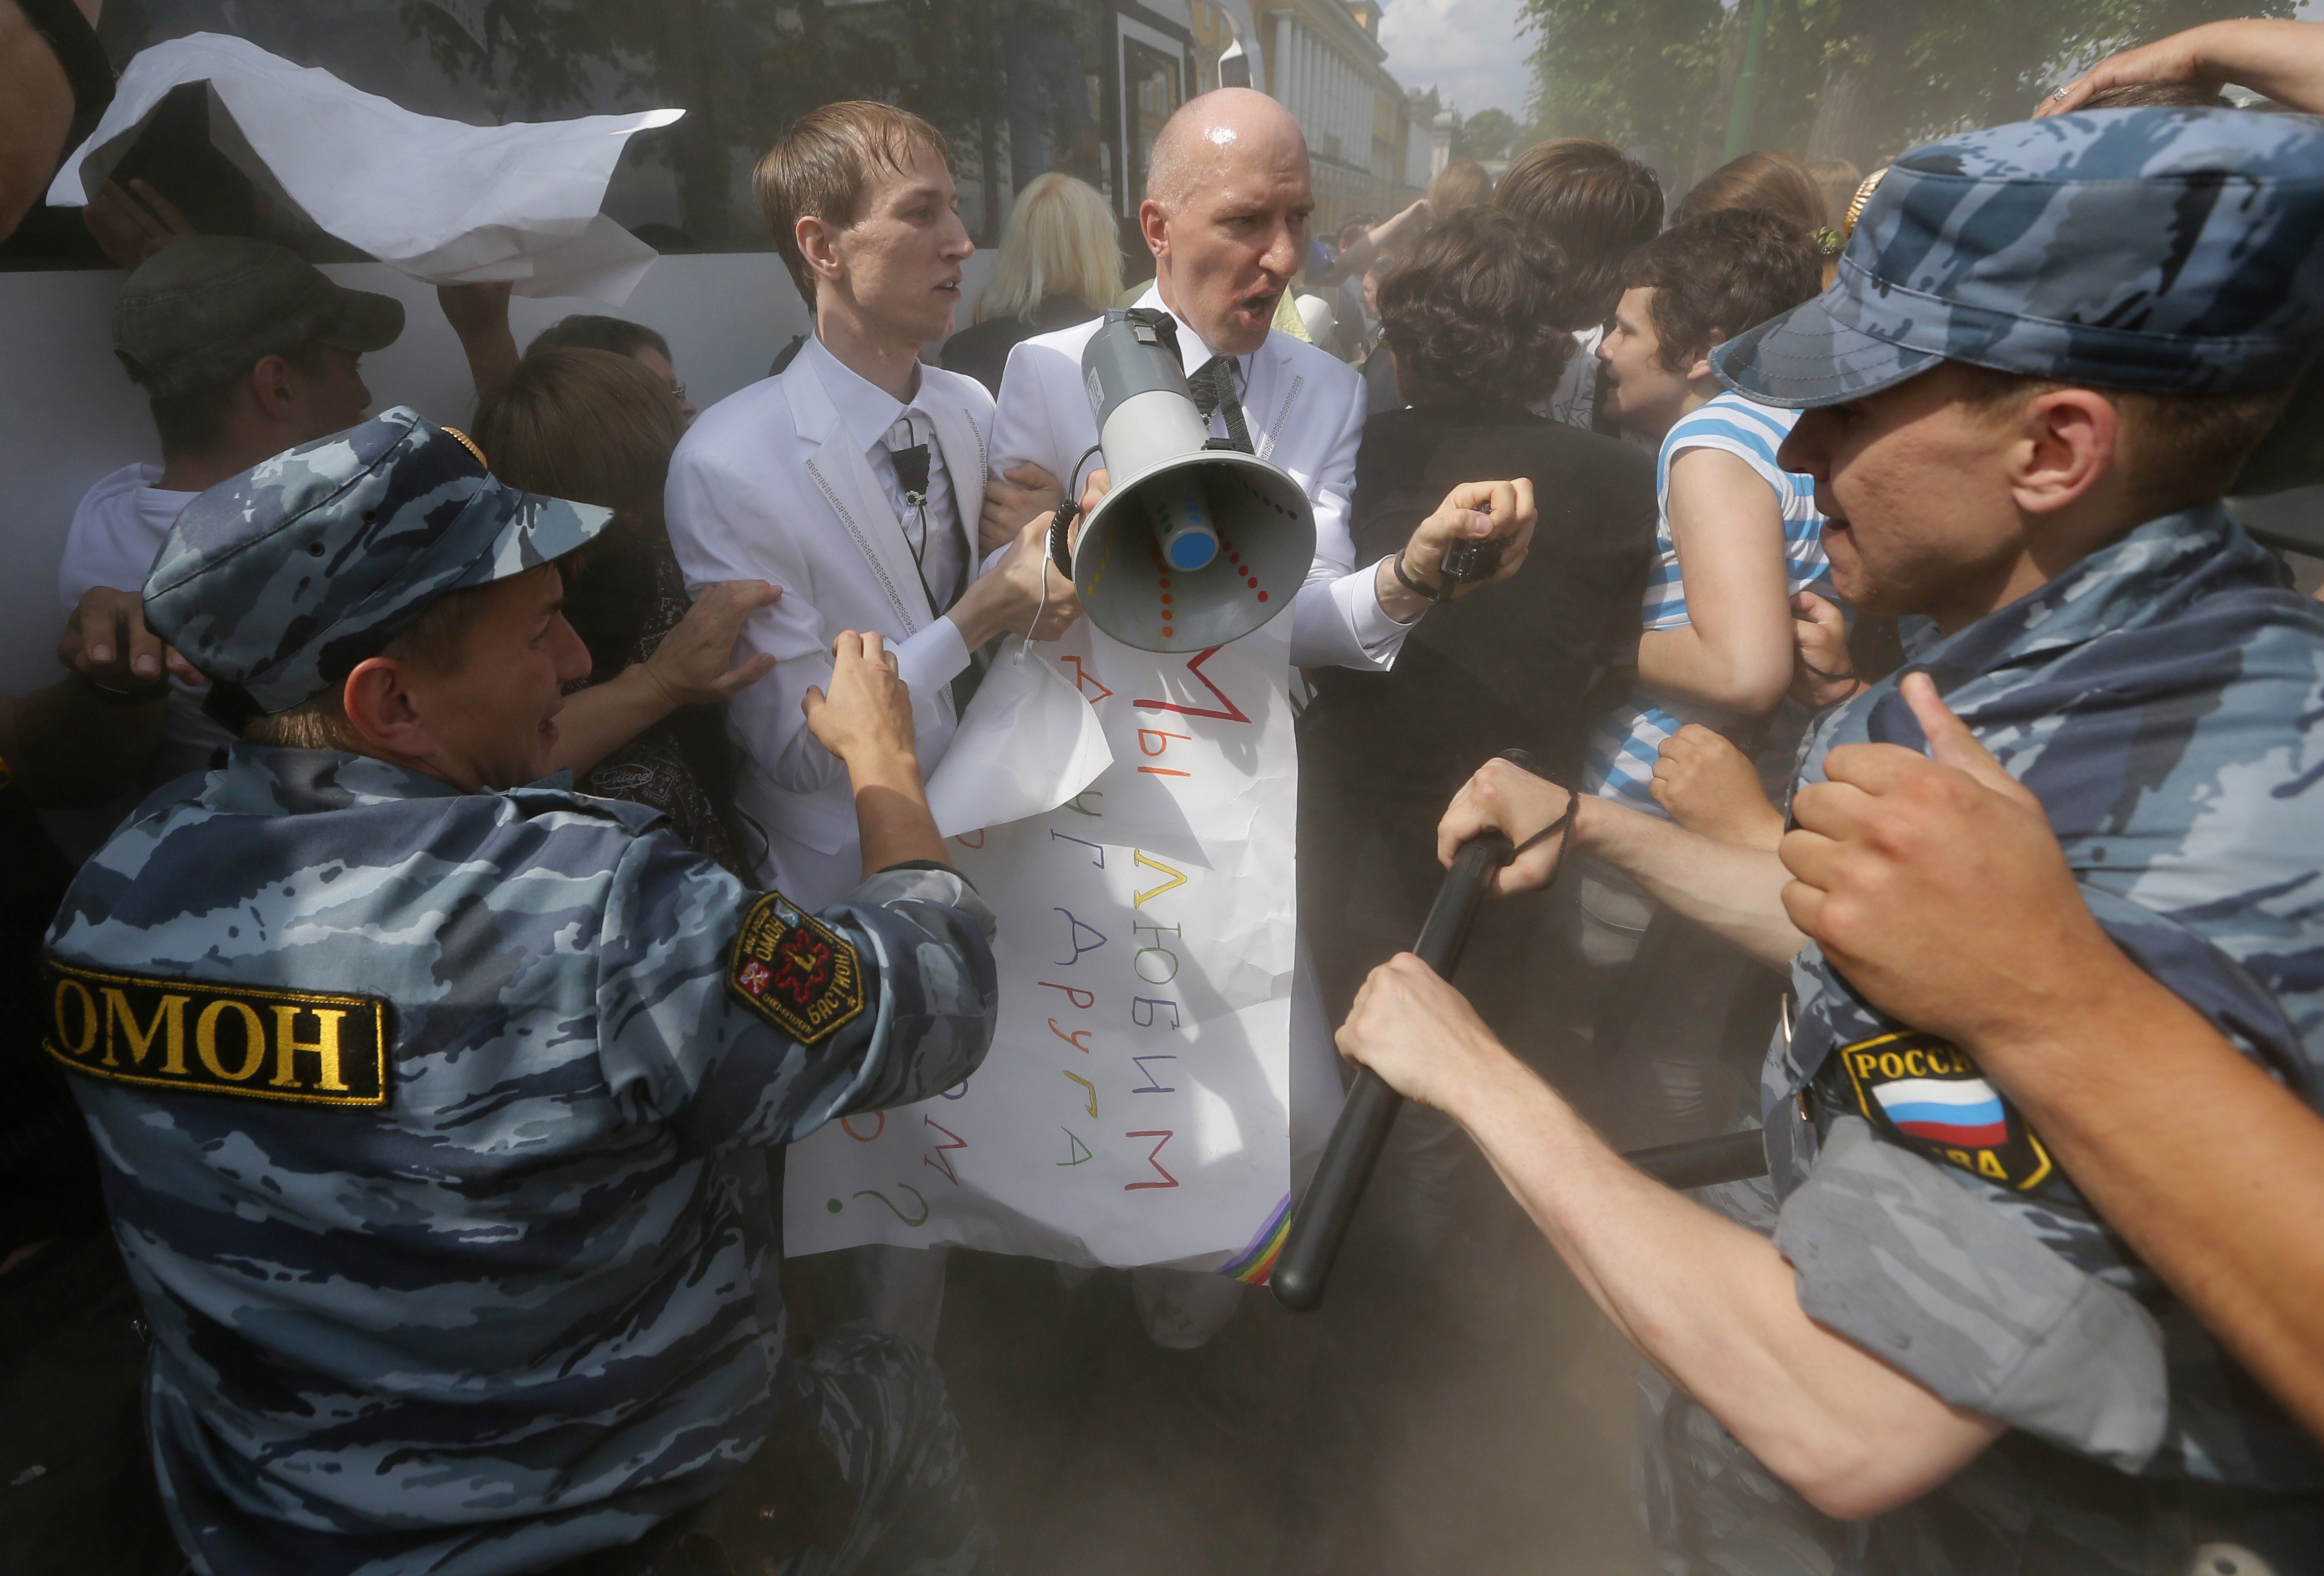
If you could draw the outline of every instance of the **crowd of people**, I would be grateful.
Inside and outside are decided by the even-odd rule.
[[[150,407],[159,464],[127,462],[88,490],[64,540],[59,681],[0,701],[1,967],[14,1100],[0,1118],[0,1414],[38,1460],[0,1484],[0,1548],[25,1572],[958,1573],[1004,1568],[936,1359],[947,1255],[890,1247],[782,1260],[782,1147],[836,1118],[925,1099],[973,1072],[994,1034],[994,914],[947,860],[925,791],[1003,634],[1056,640],[1083,611],[1048,540],[1109,490],[1080,357],[1109,308],[1167,314],[1208,435],[1286,471],[1314,506],[1315,560],[1285,616],[1298,686],[1300,963],[1344,1055],[1412,1100],[1377,1190],[1409,1215],[1416,1276],[1460,1199],[1452,1179],[1488,1166],[1639,1359],[1638,1509],[1668,1572],[2290,1572],[2324,1566],[2324,1262],[2305,1212],[2324,1187],[2324,1032],[2314,749],[2324,615],[2226,505],[2324,340],[2324,24],[2214,23],[2102,61],[2017,123],[1960,132],[1874,169],[1750,152],[1678,193],[1613,145],[1575,137],[1443,169],[1422,200],[1314,237],[1308,147],[1287,111],[1248,88],[1189,100],[1154,140],[1132,259],[1099,191],[1054,171],[1023,188],[976,300],[945,137],[892,105],[839,101],[795,122],[753,176],[776,257],[814,320],[764,378],[697,411],[662,336],[620,317],[568,316],[519,347],[503,283],[440,288],[475,394],[460,429],[375,401],[360,364],[403,333],[404,311],[266,239],[196,233],[165,192],[107,188],[86,218],[123,266],[110,349]],[[111,86],[79,8],[0,0],[0,233],[15,225]],[[1458,849],[1490,831],[1516,847],[1494,889],[1527,919],[1524,966],[1441,980],[1407,951]],[[1243,1304],[1231,1278],[1141,1267],[1129,1301],[1156,1344],[1201,1348]],[[1630,1167],[1623,1148],[1756,1130],[1766,1175],[1683,1194]],[[1499,568],[1464,579],[1447,555],[1490,539]]]

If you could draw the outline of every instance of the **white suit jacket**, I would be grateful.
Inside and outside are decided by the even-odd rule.
[[[948,682],[967,666],[970,654],[957,629],[928,602],[902,528],[861,446],[842,419],[819,368],[837,365],[811,344],[781,374],[744,388],[701,414],[674,452],[665,502],[669,538],[690,591],[724,579],[762,578],[782,587],[782,598],[747,621],[737,654],[774,654],[775,670],[728,704],[728,728],[745,758],[736,787],[736,805],[768,834],[852,862],[859,835],[846,770],[807,733],[800,704],[807,688],[830,685],[832,640],[840,630],[875,631],[886,638],[912,695],[919,762],[927,773],[941,760],[957,725]],[[992,399],[976,380],[924,365],[913,406],[928,413],[954,491],[963,562],[974,570]]]
[[[1362,378],[1335,356],[1279,331],[1271,331],[1259,348],[1242,360],[1241,399],[1253,450],[1296,478],[1314,506],[1317,533],[1316,558],[1292,610],[1291,660],[1301,667],[1338,666],[1383,670],[1391,667],[1409,627],[1391,621],[1379,605],[1372,577],[1376,566],[1356,567],[1348,512],[1367,406]],[[1098,439],[1095,415],[1081,373],[1081,354],[1102,318],[1026,340],[1012,350],[1006,366],[992,428],[991,461],[995,475],[1027,459],[1040,465],[1078,494],[1077,462]],[[1191,373],[1213,355],[1192,327],[1179,319],[1179,344],[1185,369]],[[1150,286],[1138,305],[1162,308],[1158,290]],[[1224,437],[1223,419],[1213,415],[1212,431]]]

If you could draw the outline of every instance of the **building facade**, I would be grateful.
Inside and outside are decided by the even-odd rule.
[[[1259,8],[1256,21],[1262,38],[1267,91],[1289,109],[1305,134],[1313,164],[1316,210],[1313,233],[1323,233],[1360,214],[1384,217],[1393,210],[1404,182],[1410,114],[1405,91],[1385,68],[1387,51],[1377,38],[1380,12],[1375,0],[1289,0]]]

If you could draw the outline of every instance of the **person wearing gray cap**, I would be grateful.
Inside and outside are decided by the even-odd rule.
[[[60,598],[69,611],[102,590],[117,604],[113,620],[125,641],[137,636],[134,593],[171,522],[196,493],[268,456],[360,422],[372,400],[357,364],[362,356],[394,344],[405,326],[404,308],[392,297],[345,288],[285,248],[253,238],[215,235],[184,237],[164,247],[129,275],[115,302],[113,329],[115,355],[151,402],[162,464],[130,464],[95,483],[76,509],[59,571]],[[170,689],[163,747],[148,775],[149,785],[206,764],[231,737],[201,714],[199,686],[180,678]],[[499,334],[471,332],[463,342],[479,375],[514,355],[503,317]],[[84,608],[76,624],[105,622]]]
[[[1471,780],[1439,830],[1445,853],[1488,827],[1520,839],[1573,817],[1499,877],[1505,891],[1550,880],[1566,843],[1618,864],[1674,909],[1792,975],[1800,1005],[1763,1066],[1766,1206],[1757,1230],[1645,1180],[1499,1045],[1452,989],[1408,957],[1375,972],[1340,1037],[1344,1052],[1465,1125],[1594,1296],[1647,1359],[1649,1513],[1670,1568],[1896,1572],[2152,1571],[2316,1569],[2324,1542],[2324,1454],[2109,1227],[2042,1129],[1984,1076],[1978,1034],[1989,984],[2071,993],[2078,982],[2027,974],[2052,957],[1919,956],[1912,991],[1869,973],[1909,1015],[1886,1012],[1815,935],[1879,929],[1881,890],[1820,906],[1831,825],[1869,767],[1972,737],[2050,823],[2090,923],[2144,975],[2312,1110],[2324,1104],[2324,926],[2308,893],[2324,882],[2324,788],[2306,737],[2324,681],[2324,620],[2218,501],[2324,339],[2324,130],[2308,121],[2220,110],[2134,109],[2070,115],[1960,135],[1900,157],[1867,204],[1831,289],[1714,353],[1720,380],[1752,401],[1802,410],[1782,463],[1815,477],[1838,590],[1858,609],[1933,619],[1940,637],[1904,669],[1825,714],[1806,745],[1781,855],[1711,842],[1494,764]],[[2112,1072],[2111,1019],[2092,1019],[2087,1069]]]
[[[766,1568],[809,1551],[807,1568],[988,1572],[995,1558],[932,1360],[860,1330],[788,1350],[763,1153],[837,1117],[924,1099],[975,1072],[991,1041],[997,996],[991,912],[945,861],[914,755],[910,702],[878,637],[843,632],[806,719],[854,779],[865,877],[818,916],[743,883],[679,842],[659,813],[546,779],[567,686],[587,674],[587,651],[561,615],[561,564],[606,528],[612,511],[522,493],[493,479],[469,439],[401,408],[221,481],[182,512],[142,588],[152,629],[212,680],[208,706],[242,735],[222,768],[156,796],[80,871],[48,936],[45,1040],[98,1141],[108,1210],[152,1332],[144,1388],[155,1477],[197,1571],[258,1576],[445,1571],[630,1576]]]

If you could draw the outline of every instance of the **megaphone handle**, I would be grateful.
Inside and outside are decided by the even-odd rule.
[[[1320,1304],[1327,1279],[1360,1199],[1402,1105],[1402,1097],[1368,1067],[1360,1071],[1336,1120],[1315,1174],[1295,1210],[1268,1285],[1278,1303],[1291,1312],[1309,1312]],[[1463,845],[1442,884],[1414,950],[1431,969],[1448,980],[1456,967],[1473,918],[1494,872],[1510,861],[1513,848],[1508,837],[1489,831]]]
[[[1054,512],[1048,535],[1048,549],[1052,560],[1060,573],[1070,582],[1073,575],[1069,527],[1078,507],[1071,500],[1061,502]]]

